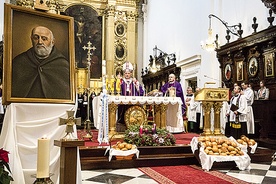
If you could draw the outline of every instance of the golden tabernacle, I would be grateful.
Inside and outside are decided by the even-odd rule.
[[[227,88],[204,88],[199,91],[195,93],[195,100],[198,101],[202,101],[202,104],[204,112],[204,126],[203,133],[200,135],[206,136],[213,135],[217,136],[224,135],[221,133],[220,126],[220,115],[223,101],[227,101],[229,98],[229,89]],[[214,132],[211,131],[211,111],[212,107],[214,110]]]

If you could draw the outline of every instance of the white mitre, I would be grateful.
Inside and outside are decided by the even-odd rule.
[[[123,65],[123,71],[129,70],[131,73],[133,70],[133,65],[128,61],[126,61]]]

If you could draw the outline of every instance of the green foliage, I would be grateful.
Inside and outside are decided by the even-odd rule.
[[[169,146],[174,145],[176,140],[174,136],[165,129],[162,129],[156,128],[156,134],[153,134],[152,128],[154,128],[152,126],[148,125],[144,125],[143,128],[143,133],[141,134],[139,133],[140,127],[139,125],[131,125],[125,132],[125,136],[124,141],[128,143],[133,144],[137,146]]]

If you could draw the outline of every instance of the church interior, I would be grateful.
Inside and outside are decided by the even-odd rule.
[[[1,16],[0,21],[0,95],[0,184],[50,184],[54,183],[67,184],[118,183],[257,183],[268,184],[276,183],[276,56],[276,28],[274,19],[276,12],[276,0],[196,0],[37,0],[1,0],[0,7]]]

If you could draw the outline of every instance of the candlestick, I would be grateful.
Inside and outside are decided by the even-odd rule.
[[[120,93],[120,85],[121,83],[120,78],[117,78],[116,81],[116,90],[119,95]]]
[[[50,140],[46,138],[42,138],[38,139],[38,151],[37,158],[37,173],[36,177],[39,178],[49,178],[49,172],[50,154]]]
[[[111,75],[110,83],[111,93],[113,93],[117,90],[116,89],[114,85],[114,82],[115,80],[113,75]]]

